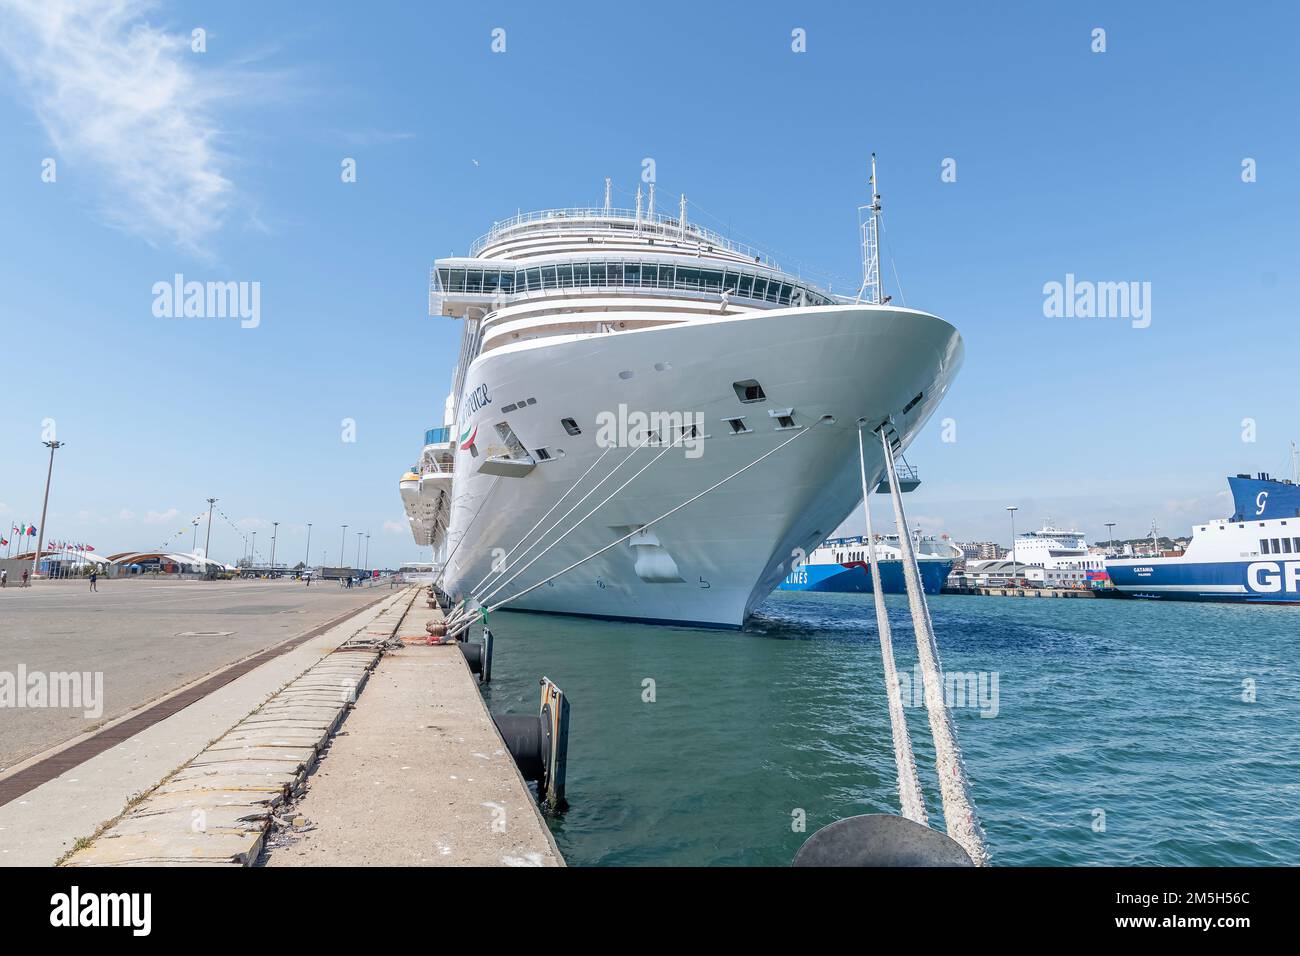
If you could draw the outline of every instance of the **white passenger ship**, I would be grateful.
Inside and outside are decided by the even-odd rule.
[[[416,542],[433,546],[442,588],[453,598],[490,605],[508,597],[512,608],[633,620],[736,627],[791,571],[792,555],[812,551],[859,503],[858,420],[884,428],[896,453],[904,449],[937,407],[961,364],[964,346],[954,326],[928,313],[880,303],[875,192],[862,236],[868,265],[859,299],[835,296],[778,267],[768,256],[689,222],[684,196],[676,217],[655,213],[652,186],[648,208],[610,208],[575,208],[526,213],[496,224],[461,258],[438,259],[431,272],[430,311],[464,323],[460,352],[442,426],[429,430],[420,462],[400,482]],[[868,433],[868,472],[884,469],[880,439]]]

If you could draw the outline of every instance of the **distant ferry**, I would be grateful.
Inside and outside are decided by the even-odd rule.
[[[872,593],[872,585],[865,537],[831,538],[813,551],[805,563],[787,576],[780,586],[781,590]],[[913,533],[913,543],[923,589],[928,594],[938,594],[961,551],[945,538]],[[897,535],[877,535],[876,554],[880,567],[882,590],[887,594],[905,593],[902,557]]]
[[[1233,516],[1193,527],[1193,538],[1181,556],[1106,558],[1106,568],[1116,588],[1134,597],[1256,603],[1300,604],[1300,487],[1293,481],[1275,479],[1262,472],[1255,477],[1243,474],[1228,478],[1234,502]]]

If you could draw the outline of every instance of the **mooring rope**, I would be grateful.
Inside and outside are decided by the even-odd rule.
[[[434,581],[435,586],[442,581],[452,558],[466,539],[473,525],[482,511],[488,500],[496,489],[501,476],[494,476],[493,482],[483,498],[461,537],[448,556]],[[449,519],[450,517],[450,505],[449,507]]]
[[[544,556],[580,526],[588,518],[621,492],[646,470],[680,442],[686,436],[684,431],[673,442],[667,445],[621,485],[603,499],[594,507],[579,519],[554,541],[548,545],[531,560],[507,579],[499,582],[487,594],[474,598],[480,607],[484,606],[488,600],[513,581]],[[599,483],[581,499],[562,517],[544,533],[543,537],[556,527],[611,476],[645,444],[644,441]],[[495,610],[497,604],[487,610]]]
[[[987,865],[988,859],[984,831],[977,817],[955,730],[945,697],[938,648],[907,525],[890,444],[882,426],[880,434],[897,528],[910,609],[917,643],[919,664],[922,670],[925,701],[934,742],[936,762],[947,834],[962,847],[977,866]]]
[[[520,556],[514,560],[511,564],[500,571],[498,575],[503,575],[507,573],[521,562],[531,552],[540,544],[578,508],[586,501],[623,467],[631,460],[640,449],[646,447],[655,436],[655,433],[652,431],[647,433],[645,439],[638,445],[633,448],[631,452],[616,465],[589,490],[580,498],[562,515],[539,535],[538,539],[528,546]],[[475,596],[476,601],[480,599],[476,596],[482,593],[483,581],[480,584],[475,586],[470,593]],[[499,579],[494,584],[494,590],[490,593],[495,593],[502,585]],[[605,453],[598,459],[597,464],[612,448],[618,446],[612,446],[606,449]],[[490,571],[488,575],[485,576],[484,581],[492,577],[495,572]],[[559,504],[557,501],[557,505],[552,507],[547,513],[548,515]],[[514,575],[509,579],[512,580],[518,575]],[[545,514],[541,520],[545,520]],[[592,470],[589,467],[588,471]],[[509,581],[504,582],[509,584]]]
[[[502,574],[509,568],[504,565],[515,552],[564,500],[604,459],[615,446],[611,444],[577,480],[573,482],[548,510],[537,521],[505,555],[501,561],[502,569],[492,568],[471,590],[471,594],[478,592],[493,575]],[[545,531],[539,541],[545,537]]]
[[[858,432],[859,456],[870,571],[876,616],[881,646],[881,653],[897,770],[900,804],[903,817],[927,826],[928,818],[918,777],[916,763],[905,715],[894,657],[890,623],[884,597],[876,550],[865,461],[863,434],[860,426]]]
[[[491,612],[525,595],[617,546],[681,510],[700,498],[710,493],[810,432],[816,427],[827,420],[823,419],[810,426],[805,426],[793,435],[751,462],[743,466],[702,491],[627,534],[613,541],[594,552],[530,586],[491,605],[487,610]],[[462,630],[469,625],[467,621],[458,628]],[[454,633],[449,627],[448,634]]]

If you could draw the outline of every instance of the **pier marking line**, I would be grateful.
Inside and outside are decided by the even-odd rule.
[[[351,617],[372,609],[391,595],[386,593],[369,602],[346,612],[308,631],[235,662],[155,702],[68,745],[31,758],[17,769],[0,778],[0,806],[7,804],[180,711],[264,663],[274,659],[341,624]]]

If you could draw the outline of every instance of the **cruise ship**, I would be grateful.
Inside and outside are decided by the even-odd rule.
[[[1117,590],[1142,598],[1286,604],[1300,604],[1300,488],[1294,480],[1279,480],[1262,473],[1252,476],[1242,473],[1228,479],[1235,507],[1232,516],[1193,527],[1193,536],[1182,555],[1107,558],[1104,564]]]
[[[674,216],[655,212],[653,186],[644,209],[640,188],[635,209],[612,208],[607,187],[605,206],[524,213],[496,223],[460,257],[437,259],[431,271],[430,312],[462,323],[461,345],[441,424],[426,432],[422,457],[400,480],[401,493],[417,544],[432,546],[442,590],[470,606],[736,628],[788,574],[796,556],[814,549],[859,503],[858,422],[867,427],[866,468],[877,476],[884,468],[881,428],[895,454],[903,451],[941,402],[961,364],[964,346],[956,328],[933,314],[890,304],[879,292],[878,197],[874,189],[863,228],[864,283],[857,297],[837,296],[778,266],[770,256],[692,222],[684,196]]]

